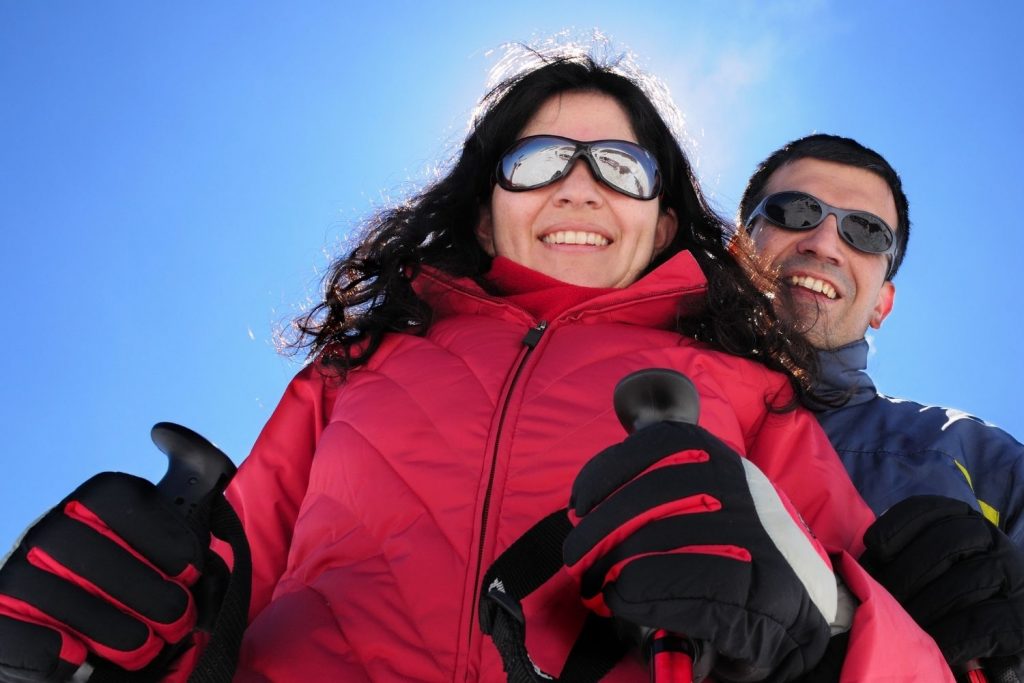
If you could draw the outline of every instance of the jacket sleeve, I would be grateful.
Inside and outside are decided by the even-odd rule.
[[[338,380],[326,376],[320,363],[311,363],[291,381],[284,395],[225,494],[241,519],[251,548],[253,567],[252,593],[249,615],[250,621],[268,604],[275,586],[285,568],[295,522],[308,485],[310,471],[318,441],[330,414]]]
[[[782,412],[767,411],[748,439],[748,455],[789,497],[808,525],[831,553],[834,570],[858,601],[852,620],[849,644],[839,683],[861,683],[883,680],[893,683],[920,681],[953,682],[952,674],[934,641],[922,631],[889,593],[870,577],[854,559],[863,551],[863,533],[876,517],[857,492],[827,437],[812,414],[803,408]]]
[[[747,435],[747,456],[787,495],[813,532],[826,547],[846,550],[857,558],[863,551],[863,533],[876,517],[857,491],[824,432],[811,413],[803,408],[781,412],[764,411],[762,419],[749,427]]]
[[[863,683],[883,680],[889,683],[910,683],[921,681],[953,683],[954,678],[938,647],[930,637],[924,633],[889,593],[870,577],[864,569],[846,552],[840,552],[832,555],[834,569],[859,602],[853,616],[849,645],[838,683]]]
[[[980,511],[1010,537],[1018,547],[1024,548],[1024,446],[1007,432],[964,413],[947,409],[934,408],[936,412],[942,411],[943,422],[936,430],[936,449],[949,452],[976,494]]]

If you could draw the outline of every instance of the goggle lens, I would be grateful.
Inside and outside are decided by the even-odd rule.
[[[585,143],[557,136],[531,136],[517,141],[502,157],[498,165],[497,178],[499,185],[508,191],[525,191],[539,188],[555,182],[568,173],[578,158],[586,160],[597,179],[614,190],[631,197],[644,200],[652,199],[660,193],[660,173],[657,162],[647,150],[634,143],[618,140],[604,140]]]
[[[518,189],[530,189],[548,184],[560,177],[575,152],[575,145],[568,142],[561,144],[534,138],[524,141],[507,152],[501,160],[501,177],[509,184]]]

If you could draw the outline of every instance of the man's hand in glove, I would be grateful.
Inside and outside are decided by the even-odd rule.
[[[92,662],[133,671],[146,667],[174,644],[185,639],[196,623],[197,607],[191,590],[208,564],[209,537],[190,527],[149,482],[126,474],[104,473],[90,479],[30,528],[0,570],[0,681],[64,683],[88,657]]]
[[[862,557],[862,564],[901,604],[920,626],[934,638],[948,661],[955,668],[975,658],[1008,657],[1024,653],[1024,551],[1014,545],[1006,535],[966,503],[939,496],[916,496],[900,502],[881,515],[865,534],[866,551]]]
[[[569,571],[579,579],[584,602],[597,612],[642,626],[665,629],[708,643],[719,657],[714,669],[716,678],[724,681],[789,680],[812,668],[824,653],[837,607],[837,584],[826,555],[786,500],[754,465],[699,426],[663,421],[644,428],[588,461],[574,482],[570,509],[579,521],[564,543],[564,558]]]

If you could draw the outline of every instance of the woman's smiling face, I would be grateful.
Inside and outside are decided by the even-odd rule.
[[[645,201],[632,198],[614,190],[595,179],[586,161],[578,158],[571,170],[561,180],[537,189],[519,192],[509,192],[495,185],[490,206],[482,209],[476,232],[481,245],[490,256],[503,256],[521,265],[567,283],[591,287],[624,287],[634,282],[676,234],[676,215],[671,209],[661,212],[658,199]],[[597,92],[568,92],[550,97],[534,114],[518,137],[547,134],[585,141],[616,139],[637,142],[626,112],[613,97]]]

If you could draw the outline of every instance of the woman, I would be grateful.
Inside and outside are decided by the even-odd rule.
[[[492,89],[452,171],[419,196],[376,217],[358,247],[331,268],[324,300],[299,326],[315,360],[294,379],[228,492],[253,547],[253,589],[250,618],[235,680],[501,680],[500,656],[476,624],[480,582],[490,563],[547,512],[564,507],[578,472],[595,454],[624,437],[611,405],[612,389],[620,378],[637,369],[668,366],[690,376],[702,396],[700,423],[726,452],[737,452],[760,467],[791,500],[823,545],[833,551],[859,553],[861,532],[873,520],[811,416],[792,407],[806,384],[803,343],[792,339],[722,244],[723,224],[708,208],[686,159],[650,98],[635,81],[585,58],[552,59]],[[915,659],[885,671],[945,675],[940,654],[843,554],[836,565],[861,600],[851,635],[851,677],[880,672],[879,660],[896,653]],[[524,603],[529,651],[542,670],[559,671],[587,616],[575,577],[587,571],[569,568]],[[629,658],[618,663],[607,680],[646,680],[644,664]],[[806,658],[786,675],[813,670],[824,643],[820,641],[793,656]]]
[[[301,325],[318,361],[298,376],[262,435],[230,494],[257,550],[252,617],[241,668],[280,673],[293,647],[313,660],[322,644],[309,643],[306,630],[283,628],[319,616],[350,675],[417,680],[439,669],[439,679],[492,679],[501,671],[495,655],[476,627],[477,591],[488,564],[545,512],[565,506],[570,483],[590,456],[623,437],[609,401],[615,381],[634,370],[653,366],[680,369],[698,383],[703,399],[702,425],[757,463],[789,494],[827,546],[857,550],[861,531],[872,519],[853,492],[812,419],[801,411],[771,412],[792,401],[804,347],[793,342],[723,248],[723,226],[701,196],[689,164],[649,98],[630,80],[585,60],[563,60],[513,78],[492,90],[452,172],[413,201],[381,216],[358,248],[333,267],[325,300]],[[560,576],[527,623],[532,655],[543,669],[558,671],[585,615],[568,576]],[[627,141],[652,152],[661,175],[628,173],[634,184],[619,187],[580,158],[552,183],[567,151],[538,136]],[[713,345],[762,360],[791,379],[679,335],[677,326]],[[265,502],[269,484],[284,489],[275,511]],[[531,153],[556,157],[532,168]],[[538,632],[535,623],[560,626]]]

